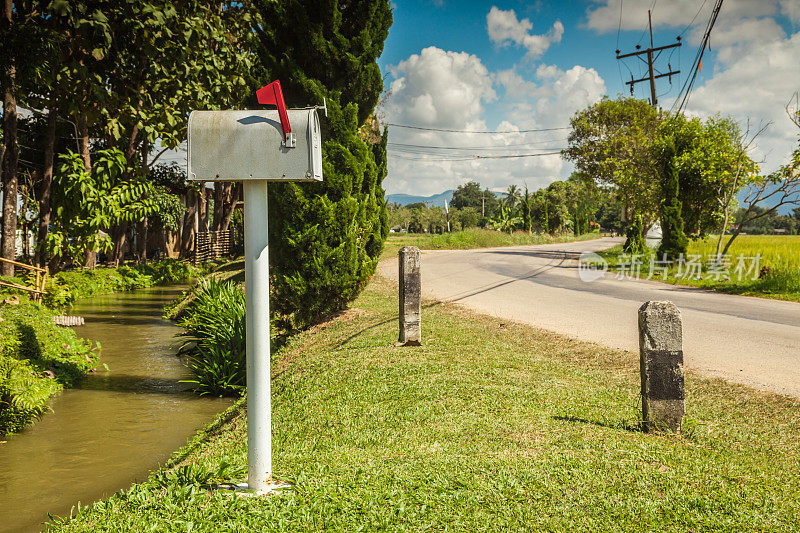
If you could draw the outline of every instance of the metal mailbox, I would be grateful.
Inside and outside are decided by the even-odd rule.
[[[207,181],[246,181],[255,180],[278,181],[322,181],[322,151],[321,132],[316,108],[286,110],[293,134],[284,134],[278,110],[249,110],[193,111],[190,115],[188,125],[188,162],[187,175],[190,180]]]

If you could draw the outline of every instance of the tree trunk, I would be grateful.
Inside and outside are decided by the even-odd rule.
[[[235,209],[236,203],[239,197],[241,189],[241,184],[237,183],[233,184],[229,184],[228,194],[225,199],[226,200],[222,210],[222,218],[219,230],[224,231],[228,230],[233,213]]]
[[[7,74],[11,80],[12,88],[6,91],[4,97],[3,115],[4,123],[4,151],[2,163],[3,170],[2,174],[4,191],[3,205],[2,236],[2,246],[1,254],[4,259],[15,260],[16,256],[16,245],[18,180],[17,171],[19,153],[17,142],[17,113],[15,97],[12,91],[15,73],[13,58],[7,68]],[[0,274],[7,276],[14,276],[14,266],[4,261],[0,267]]]
[[[227,190],[230,186],[230,183],[218,182],[214,182],[214,207],[212,225],[212,231],[219,231],[221,228],[221,224],[223,216],[223,209],[225,198],[227,195]]]
[[[45,248],[48,235],[51,215],[51,207],[52,185],[54,166],[54,147],[56,138],[57,116],[57,109],[53,105],[49,112],[47,122],[45,135],[44,162],[42,177],[41,192],[39,200],[40,204],[35,262],[41,266],[44,266],[46,253]]]
[[[194,249],[194,242],[196,233],[195,226],[195,221],[198,203],[197,197],[199,196],[197,192],[191,189],[187,191],[186,200],[186,204],[187,208],[184,214],[184,220],[181,238],[181,258],[191,259]]]
[[[128,226],[129,226],[128,222],[122,222],[116,229],[114,236],[114,260],[115,266],[121,266],[124,262],[124,249],[127,239]]]
[[[138,238],[137,241],[138,261],[141,263],[146,263],[147,259],[148,233],[148,219],[146,216],[142,221],[137,224],[137,234]]]
[[[199,209],[200,226],[199,231],[204,232],[209,231],[209,211],[208,207],[210,194],[208,189],[205,186],[205,182],[201,182]]]
[[[87,117],[84,112],[79,113],[77,118],[78,140],[80,154],[84,162],[86,173],[91,172],[91,159]]]

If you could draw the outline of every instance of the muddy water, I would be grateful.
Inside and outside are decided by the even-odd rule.
[[[175,354],[173,335],[180,330],[160,317],[163,305],[180,293],[178,288],[153,288],[92,299],[77,306],[70,313],[86,317],[86,324],[75,329],[81,337],[99,341],[102,346],[102,362],[108,365],[108,372],[101,365],[81,383],[79,388],[64,391],[51,402],[53,412],[18,435],[6,438],[6,444],[0,444],[0,532],[41,531],[49,513],[65,516],[78,501],[84,504],[106,497],[138,480],[146,479],[148,471],[161,464],[197,430],[229,405],[229,400],[199,398],[186,390],[186,385],[178,382],[186,377],[185,368]]]

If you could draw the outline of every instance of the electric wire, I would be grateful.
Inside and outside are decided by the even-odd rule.
[[[711,32],[719,14],[723,0],[717,0],[706,27],[703,38],[690,70],[692,76],[687,76],[681,89],[670,111],[674,110],[679,101],[681,101],[677,108],[677,113],[681,113],[687,102],[697,76],[699,72],[699,65],[701,64],[704,53],[709,41]]]
[[[430,149],[451,150],[506,150],[519,151],[529,146],[564,141],[568,139],[568,138],[553,139],[544,141],[494,146],[433,146],[429,145],[389,142],[387,144],[393,147]]]
[[[396,154],[392,155],[393,158],[415,161],[428,162],[455,161],[479,161],[489,159],[505,159],[520,158],[539,157],[553,155],[561,155],[561,151],[553,152],[530,154],[506,155],[485,155],[487,156],[476,155],[469,157],[445,157],[429,158],[425,157],[419,158],[405,156]]]
[[[678,36],[681,37],[686,31],[692,27],[695,21],[699,15],[702,11],[707,2],[707,0],[703,0],[703,1],[700,7],[695,15],[689,24],[680,32]]]
[[[405,125],[393,123],[388,123],[385,125],[400,128],[427,131],[431,131],[457,133],[480,134],[511,134],[528,133],[552,131],[567,130],[571,127],[544,128],[510,131],[474,131],[426,127],[411,125]]]

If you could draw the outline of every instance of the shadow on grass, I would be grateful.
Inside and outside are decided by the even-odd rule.
[[[169,469],[178,465],[194,452],[213,439],[229,429],[229,426],[239,414],[243,412],[246,404],[246,396],[243,396],[227,409],[220,414],[212,423],[187,445],[172,456],[169,461],[165,464],[164,468]]]
[[[614,423],[603,422],[572,416],[553,416],[550,418],[554,420],[581,424],[585,424],[619,430],[619,429],[630,432],[640,433],[644,433],[644,427],[642,421],[638,420],[632,423],[628,420],[624,420]]]

